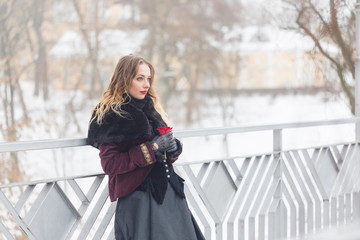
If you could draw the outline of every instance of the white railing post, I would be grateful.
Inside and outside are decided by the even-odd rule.
[[[228,134],[224,134],[223,147],[225,154],[225,158],[229,158],[230,156],[229,149]]]
[[[360,70],[360,0],[357,0],[356,3],[356,49],[355,70],[355,82],[356,80],[355,87],[355,115],[356,117],[360,117]],[[358,121],[355,126],[356,126],[356,141],[360,143],[360,124]]]
[[[276,152],[280,152],[282,149],[282,129],[274,129],[273,132],[273,151]]]
[[[282,129],[274,129],[273,132],[273,147],[274,157],[276,161],[279,161],[278,169],[275,174],[276,175],[275,177],[280,179],[279,185],[275,193],[274,197],[279,199],[278,204],[279,202],[279,204],[276,210],[275,218],[276,224],[276,225],[280,228],[275,230],[275,238],[278,239],[286,237],[287,231],[287,222],[286,211],[285,206],[283,200],[283,184],[282,180],[283,170],[283,162],[281,158],[282,144]]]

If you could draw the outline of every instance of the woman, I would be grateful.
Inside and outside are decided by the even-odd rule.
[[[184,180],[175,173],[172,165],[182,152],[182,145],[178,139],[174,138],[171,132],[159,136],[158,128],[167,126],[165,114],[158,102],[156,93],[153,87],[154,79],[154,68],[149,62],[139,56],[129,55],[121,58],[116,67],[110,83],[101,100],[93,109],[88,132],[88,143],[100,150],[101,166],[109,178],[109,195],[111,201],[117,201],[115,217],[115,235],[117,240],[187,240],[204,239],[186,203],[184,192]]]

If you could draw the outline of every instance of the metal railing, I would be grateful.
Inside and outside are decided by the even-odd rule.
[[[175,164],[175,170],[186,180],[185,191],[191,209],[207,239],[275,239],[305,236],[322,229],[338,226],[360,218],[360,164],[359,159],[360,147],[355,138],[349,142],[339,142],[328,145],[306,147],[299,149],[283,149],[283,132],[292,129],[341,125],[355,126],[360,122],[360,117],[352,119],[241,127],[233,127],[180,131],[173,133],[183,141],[195,137],[205,137],[202,141],[206,144],[206,137],[223,136],[222,141],[224,156],[214,159],[202,159],[195,161],[180,161]],[[107,179],[103,174],[60,178],[22,183],[13,183],[0,186],[0,213],[2,205],[7,212],[0,223],[0,235],[8,239],[16,239],[19,235],[24,234],[30,239],[113,239],[113,221],[115,205],[108,200]],[[235,134],[263,132],[272,132],[272,152],[230,156],[228,136]],[[9,152],[72,147],[86,145],[86,139],[65,139],[9,143],[0,143],[0,152]]]

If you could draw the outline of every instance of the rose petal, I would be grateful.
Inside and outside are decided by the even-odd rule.
[[[163,135],[172,131],[172,128],[170,127],[164,126],[166,127],[158,127],[157,130],[158,130],[160,135]]]

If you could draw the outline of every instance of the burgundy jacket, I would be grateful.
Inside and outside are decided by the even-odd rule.
[[[127,148],[126,146],[114,143],[100,143],[99,145],[101,164],[104,171],[109,177],[109,195],[112,202],[118,198],[123,197],[133,192],[146,178],[152,169],[156,160],[155,155],[152,149],[149,141]],[[178,159],[175,157],[168,160],[171,167],[173,162]]]

